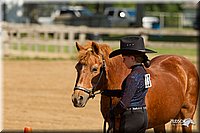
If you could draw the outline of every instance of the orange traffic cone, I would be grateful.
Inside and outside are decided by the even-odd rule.
[[[25,127],[24,129],[24,133],[32,133],[32,128],[30,127]]]

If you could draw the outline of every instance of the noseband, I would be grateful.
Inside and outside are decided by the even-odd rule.
[[[92,90],[90,90],[86,88],[78,86],[77,85],[74,89],[74,91],[77,90],[83,91],[88,94],[89,94],[89,98],[94,98],[97,94],[101,94],[102,92],[102,91],[95,93],[97,87],[100,82],[101,79],[105,70],[106,64],[103,54],[102,55],[102,63],[103,63],[100,70],[100,75],[98,79],[96,84],[92,87]]]

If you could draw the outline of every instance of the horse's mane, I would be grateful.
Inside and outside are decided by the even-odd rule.
[[[86,64],[88,60],[88,58],[92,55],[96,56],[96,57],[100,56],[96,54],[95,53],[92,48],[92,43],[93,43],[92,41],[88,41],[83,47],[83,49],[79,51],[78,58],[82,63]],[[112,50],[107,44],[99,44],[95,43],[97,44],[99,48],[100,54],[103,54],[104,56],[104,58],[108,58],[109,55]]]

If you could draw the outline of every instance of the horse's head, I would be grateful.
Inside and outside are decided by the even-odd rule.
[[[72,95],[72,101],[75,107],[84,107],[89,99],[93,97],[94,97],[94,92],[101,89],[103,85],[102,86],[102,81],[104,81],[105,77],[105,61],[104,56],[100,48],[100,47],[101,46],[94,42],[90,42],[88,45],[82,46],[77,43],[76,42],[76,47],[79,53],[78,60],[79,58],[78,62],[75,67],[77,71],[77,77],[75,85],[73,94]]]

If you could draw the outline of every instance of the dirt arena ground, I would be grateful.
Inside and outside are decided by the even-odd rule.
[[[4,124],[3,122],[4,129],[15,130],[23,130],[24,127],[29,126],[34,130],[64,130],[68,131],[77,130],[102,130],[103,126],[103,120],[101,115],[99,106],[100,102],[100,97],[98,96],[88,102],[85,108],[77,108],[73,107],[71,100],[71,96],[75,82],[76,74],[75,67],[76,61],[50,61],[32,60],[28,61],[18,60],[4,60],[3,63],[3,77],[4,99]]]

